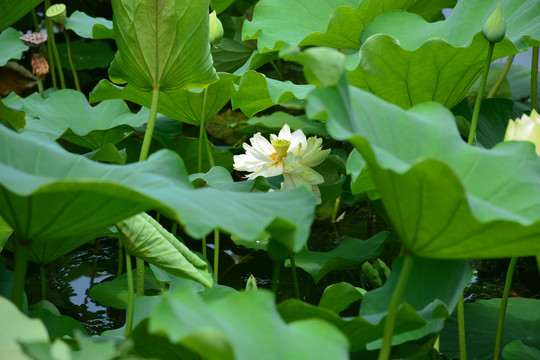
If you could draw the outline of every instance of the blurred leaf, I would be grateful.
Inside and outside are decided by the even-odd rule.
[[[78,36],[89,39],[105,39],[107,38],[114,39],[113,22],[109,20],[99,17],[95,18],[89,16],[83,12],[76,10],[66,19],[65,24],[66,29],[72,29]]]
[[[83,70],[101,68],[107,68],[114,57],[114,53],[106,42],[99,40],[93,41],[72,41],[71,44],[73,58],[75,66],[78,71]],[[66,43],[59,43],[57,46],[60,57],[61,64],[64,69],[71,70],[68,55]]]
[[[188,173],[192,174],[198,172],[198,159],[199,139],[195,138],[180,137],[174,141],[167,147],[181,156],[185,164]],[[223,151],[215,147],[211,144],[211,149],[215,164],[215,165],[225,167],[229,172],[233,170],[233,155],[228,151]],[[210,164],[206,150],[205,148],[202,154],[202,170],[207,172],[210,168]]]
[[[214,10],[219,14],[221,13],[229,7],[235,0],[210,0],[210,4],[213,11]]]
[[[115,164],[119,164],[121,165],[126,163],[127,155],[125,149],[119,150],[114,144],[108,143],[96,150],[83,155],[95,161]]]
[[[21,35],[18,31],[13,28],[8,28],[0,33],[0,66],[4,66],[10,59],[21,59],[23,52],[29,49],[20,39]],[[2,19],[5,13],[1,12],[2,3],[7,1],[3,0],[0,4],[0,13],[2,13]]]
[[[338,314],[342,311],[350,307],[351,304],[362,299],[367,292],[366,290],[354,286],[345,282],[339,282],[326,287],[319,303],[319,307],[326,308]]]
[[[0,3],[0,14],[3,14],[0,18],[0,31],[2,31],[14,23],[33,9],[43,1],[41,0],[2,0]]]
[[[540,350],[537,348],[525,345],[521,340],[515,340],[510,343],[504,347],[502,355],[504,360],[535,360],[540,358]]]
[[[0,99],[0,123],[7,127],[17,131],[25,127],[26,125],[25,112],[17,110],[11,108],[7,105],[2,102],[2,99]]]
[[[69,316],[52,313],[47,307],[50,306],[55,307],[52,303],[43,300],[39,303],[33,305],[29,312],[30,318],[36,319],[40,319],[46,327],[50,338],[52,339],[61,338],[65,336],[74,337],[80,334],[86,334],[86,331],[82,325],[75,319]],[[46,302],[49,304],[44,306],[42,302]]]
[[[324,123],[307,119],[304,115],[294,116],[284,112],[276,111],[266,116],[254,116],[247,121],[247,124],[258,127],[261,127],[278,132],[286,124],[290,125],[291,130],[301,129],[305,135],[317,135],[323,137],[329,136]]]

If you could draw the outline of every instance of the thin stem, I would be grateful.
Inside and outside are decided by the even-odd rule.
[[[299,284],[298,280],[296,267],[294,257],[294,253],[291,253],[290,258],[291,270],[295,296],[298,299],[300,299],[300,293]]]
[[[41,291],[41,296],[42,300],[46,300],[46,279],[44,266],[42,263],[40,266],[40,273]]]
[[[145,161],[148,157],[150,146],[155,125],[158,107],[159,97],[159,86],[155,85],[153,89],[152,96],[152,100],[150,112],[149,119],[145,133],[141,150],[139,161]]]
[[[280,81],[283,81],[283,77],[281,72],[278,67],[273,60],[271,61],[270,62],[271,66],[272,66],[276,73]]]
[[[15,249],[14,256],[14,280],[13,284],[11,297],[14,304],[21,310],[23,309],[24,289],[26,280],[26,276],[28,264],[27,253],[28,255],[28,246],[22,243],[22,239],[16,236],[15,235],[14,242]]]
[[[487,98],[493,98],[500,87],[504,81],[509,70],[513,62],[515,55],[509,55],[507,59],[505,66],[502,71],[502,72],[496,82],[488,93]]]
[[[532,52],[531,75],[531,109],[538,109],[538,96],[537,91],[538,85],[537,80],[538,82],[538,75],[539,53],[539,47],[533,47]]]
[[[392,296],[384,326],[383,335],[383,339],[381,349],[379,353],[378,360],[389,360],[392,346],[392,337],[397,316],[398,308],[404,294],[414,263],[414,258],[407,253],[404,256],[404,261],[398,281],[397,285]]]
[[[198,159],[198,172],[202,172],[202,153],[205,129],[205,111],[207,96],[207,89],[206,87],[203,91],[203,99],[201,112],[200,125],[199,138]]]
[[[514,271],[518,258],[519,257],[512,257],[508,267],[503,294],[500,307],[498,323],[495,345],[494,354],[494,360],[498,360],[500,358],[503,332],[506,309]]]
[[[338,213],[341,199],[341,197],[338,197],[335,201],[333,212],[331,220],[332,223],[334,223],[336,222],[337,214]]]
[[[53,48],[53,42],[52,38],[54,37],[54,33],[52,21],[49,17],[45,17],[45,21],[46,29],[48,37],[47,46],[47,55],[50,69],[50,73],[52,78],[52,86],[57,89],[57,82],[55,70],[55,63],[53,53],[54,53]],[[45,12],[50,6],[50,0],[45,0]]]
[[[52,46],[52,53],[54,57],[54,61],[57,69],[60,81],[61,89],[65,89],[66,87],[65,80],[59,54],[57,48],[55,39],[53,26],[51,20],[50,26],[51,32],[48,36],[48,42],[50,42]]]
[[[204,138],[207,152],[209,160],[210,167],[214,167],[215,165],[214,159],[212,154],[210,142],[207,135],[206,130],[204,130]]]
[[[132,270],[131,260],[131,256],[128,252],[126,247],[124,247],[125,251],[126,259],[128,294],[127,316],[126,323],[125,337],[128,337],[130,334],[132,329],[134,310],[134,290]]]
[[[75,65],[73,58],[72,49],[69,35],[67,29],[63,29],[62,32],[63,32],[65,36],[68,53],[68,57],[70,65],[71,66],[74,79],[75,85],[77,91],[81,91],[78,74]]]
[[[214,274],[215,282],[218,283],[219,262],[220,242],[220,234],[218,229],[216,228],[214,231]]]
[[[123,254],[123,243],[119,238],[118,243],[118,259],[117,276],[119,276],[122,274],[123,266],[123,260],[124,258],[122,252]]]
[[[279,279],[281,264],[280,262],[276,261],[277,262],[274,262],[273,273],[272,280],[271,289],[276,295],[278,289]]]
[[[44,98],[44,91],[42,79],[40,75],[37,75],[36,78],[37,78],[38,90],[41,97]]]
[[[137,297],[140,296],[144,296],[145,286],[145,275],[144,260],[140,259],[141,258],[136,257],[137,280],[137,286],[136,293]]]
[[[460,353],[460,360],[466,360],[466,341],[465,326],[464,305],[463,292],[457,305],[458,328],[459,349]]]
[[[207,258],[207,249],[206,249],[207,247],[206,236],[203,236],[202,239],[202,253],[205,258]]]
[[[491,61],[492,56],[495,44],[490,42],[487,55],[483,73],[482,76],[480,86],[478,90],[477,96],[473,113],[470,130],[468,138],[468,143],[473,146],[475,139],[476,135],[476,131],[479,113],[482,101],[482,99]]]
[[[31,14],[32,19],[35,31],[39,33],[40,32],[40,28],[39,23],[35,9],[36,8],[32,9]]]

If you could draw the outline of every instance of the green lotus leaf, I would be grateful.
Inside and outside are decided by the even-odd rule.
[[[5,298],[0,296],[0,316],[3,320],[3,330],[0,334],[0,347],[2,350],[2,356],[7,359],[22,360],[31,359],[24,354],[20,346],[21,343],[45,342],[49,341],[47,330],[41,321],[36,319],[30,319],[23,314],[12,302]]]
[[[161,301],[152,312],[148,325],[148,333],[166,336],[171,344],[180,344],[205,359],[226,360],[277,359],[348,359],[348,344],[344,335],[333,326],[318,319],[310,319],[286,324],[280,317],[276,309],[273,293],[263,290],[228,294],[215,300],[208,299],[206,303],[198,294],[180,289]]]
[[[502,355],[505,360],[534,360],[540,358],[540,349],[530,346],[525,345],[522,341],[517,340],[510,343],[504,347]]]
[[[50,339],[61,338],[65,336],[74,337],[80,334],[87,334],[87,332],[83,326],[76,320],[69,316],[61,315],[56,307],[51,303],[46,300],[43,300],[33,305],[29,311],[30,318],[41,320],[46,327],[50,338]]]
[[[330,2],[323,0],[262,0],[257,3],[254,10],[252,21],[245,21],[242,32],[243,39],[257,39],[258,49],[261,53],[278,50],[285,46],[302,46],[307,45],[328,46],[337,48],[356,49],[360,47],[359,38],[364,27],[372,20],[385,12],[400,9],[405,9],[414,1],[410,0],[337,0]]]
[[[240,79],[238,83],[232,84],[231,93],[231,103],[233,109],[240,109],[246,116],[250,117],[257,113],[270,107],[292,99],[304,100],[309,92],[316,88],[312,85],[297,85],[287,81],[282,82],[274,79],[268,78],[263,74],[250,70],[245,73]]]
[[[352,194],[355,195],[360,194],[366,192],[370,200],[375,200],[381,198],[378,194],[371,178],[365,161],[355,148],[349,155],[347,162],[347,172],[351,177],[351,183],[350,185]]]
[[[449,18],[442,22],[428,23],[418,15],[405,12],[394,12],[383,14],[365,28],[361,38],[362,46],[355,63],[348,63],[349,79],[352,85],[367,90],[388,101],[405,108],[427,101],[436,101],[449,108],[457,104],[482,71],[488,47],[488,43],[481,32],[484,22],[501,2],[500,0],[483,0],[472,3],[462,0],[457,5]],[[509,55],[524,51],[530,46],[540,46],[540,3],[535,0],[526,0],[516,1],[506,0],[502,2],[507,23],[507,30],[505,39],[495,46],[493,60]]]
[[[489,151],[466,145],[457,131],[453,115],[438,103],[425,103],[406,111],[358,88],[347,87],[345,77],[339,87],[316,90],[310,98],[308,112],[312,114],[325,111],[329,117],[327,124],[330,135],[337,139],[347,139],[356,147],[367,163],[373,181],[381,197],[392,226],[408,251],[416,256],[432,258],[460,259],[535,255],[540,253],[540,244],[537,240],[540,233],[540,195],[538,191],[540,164],[532,143],[515,141],[499,144]]]
[[[82,156],[69,153],[53,142],[33,136],[19,134],[0,126],[0,215],[14,230],[19,236],[31,242],[46,241],[84,234],[122,220],[145,210],[156,209],[169,218],[184,226],[186,232],[196,238],[202,237],[217,227],[240,238],[254,241],[265,231],[272,233],[276,242],[291,252],[300,250],[308,237],[316,200],[309,190],[302,187],[290,190],[270,193],[247,193],[231,192],[208,188],[193,190],[181,159],[175,154],[167,150],[157,152],[144,162],[120,166],[97,163]]]
[[[354,286],[345,282],[339,282],[326,287],[319,303],[319,307],[327,308],[338,314],[342,311],[347,309],[353,303],[362,299],[367,292],[366,290]]]
[[[530,96],[531,92],[531,69],[527,67],[515,64],[512,64],[506,78],[510,86],[511,99],[515,101],[522,101]],[[492,64],[490,69],[494,69],[498,70],[503,68],[505,64]],[[540,81],[537,81],[537,90],[540,94]],[[540,73],[538,76],[538,80],[540,80]]]
[[[168,272],[173,275],[186,278],[192,279],[201,283],[208,287],[212,286],[212,278],[207,268],[207,263],[190,250],[173,235],[166,230],[155,220],[146,213],[141,213],[121,221],[116,224],[117,228],[125,236],[122,237],[125,247],[129,253]]]
[[[4,66],[10,59],[21,59],[23,51],[29,50],[27,46],[20,40],[21,35],[18,31],[13,28],[8,28],[0,33],[0,66]],[[0,6],[1,9],[1,3]]]
[[[480,360],[493,358],[500,305],[502,299],[491,299],[464,304],[465,320],[467,327],[466,335],[467,349],[467,354],[472,358]],[[504,329],[502,337],[502,347],[506,348],[508,344],[515,340],[521,340],[524,345],[540,348],[540,300],[523,298],[509,298],[505,316]],[[449,357],[459,357],[457,331],[457,322],[456,313],[450,318],[441,335],[440,350]],[[524,356],[519,359],[526,359]]]
[[[13,231],[13,230],[5,221],[1,216],[0,219],[0,252],[1,252]]]
[[[16,130],[22,129],[26,126],[25,113],[22,111],[12,108],[7,104],[0,99],[0,123],[9,128]]]
[[[198,159],[199,139],[194,138],[181,137],[175,140],[167,147],[181,156],[184,162],[187,172],[191,174],[198,172]],[[221,150],[212,145],[211,146],[211,150],[214,160],[215,165],[220,166],[227,169],[229,172],[233,170],[233,156],[231,152],[225,150]],[[202,158],[202,171],[207,171],[211,169],[207,151],[203,151]]]
[[[203,88],[218,80],[212,64],[212,58],[210,54],[208,12],[209,0],[194,0],[114,0],[112,4],[115,39],[118,49],[114,60],[109,69],[109,75],[115,83],[127,83],[142,91],[150,91],[155,88],[163,92],[175,92],[182,89]]]
[[[219,14],[225,10],[233,3],[234,3],[234,0],[210,0],[210,2],[212,10],[214,10]]]
[[[38,96],[33,96],[23,99],[23,109],[35,117],[27,116],[27,125],[23,132],[34,132],[43,133],[55,140],[60,138],[81,146],[95,150],[109,143],[116,144],[124,139],[132,133],[136,127],[142,126],[148,119],[149,110],[145,108],[141,109],[137,114],[133,114],[125,102],[120,100],[106,100],[94,107],[89,104],[83,93],[69,89],[52,92],[46,100]]]
[[[96,18],[89,16],[83,12],[76,10],[65,20],[65,27],[72,30],[81,37],[91,39],[105,39],[107,38],[114,39],[113,23],[112,21],[99,17]]]
[[[359,269],[364,261],[374,258],[380,255],[388,239],[389,233],[384,231],[367,240],[363,240],[352,238],[347,238],[333,250],[324,253],[305,250],[295,255],[295,261],[296,265],[312,275],[316,284],[328,273],[335,270],[352,269]]]
[[[200,91],[192,90],[181,90],[174,93],[161,93],[158,106],[158,112],[172,118],[189,124],[198,125],[200,122],[204,93]],[[90,100],[92,103],[108,99],[123,99],[135,102],[144,106],[150,108],[152,99],[152,93],[141,91],[129,84],[123,87],[115,85],[106,80],[101,80],[90,94]],[[218,113],[226,104],[230,100],[231,88],[231,84],[238,76],[225,73],[218,73],[219,77],[218,81],[209,85],[207,89],[207,95],[205,111],[205,123]]]
[[[259,117],[255,116],[251,118],[246,123],[253,126],[258,129],[262,127],[271,131],[278,132],[286,124],[288,124],[292,130],[300,129],[307,135],[317,135],[323,137],[329,136],[324,123],[307,119],[304,115],[294,116],[284,112],[276,111],[269,115]]]
[[[431,22],[433,21],[444,20],[444,16],[442,13],[442,9],[453,8],[456,4],[457,0],[415,0],[411,6],[407,10],[408,12],[415,13],[423,17],[427,21]]]
[[[73,60],[77,70],[81,70],[101,68],[107,68],[114,57],[114,53],[110,47],[106,42],[99,40],[94,41],[72,41],[71,43]],[[71,70],[66,43],[61,43],[57,45],[58,52],[60,53],[60,60],[61,64],[64,69]]]
[[[0,14],[3,14],[0,18],[0,31],[2,31],[14,23],[33,9],[43,1],[41,0],[2,0],[0,3]]]
[[[227,38],[223,38],[222,40],[212,52],[212,56],[214,61],[214,66],[217,71],[233,73],[245,64],[249,60],[256,50],[250,44]]]
[[[114,145],[109,143],[96,150],[83,155],[95,161],[117,164],[121,165],[126,163],[127,158],[127,154],[125,149],[120,150]]]

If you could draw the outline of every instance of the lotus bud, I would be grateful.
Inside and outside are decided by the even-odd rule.
[[[483,33],[486,39],[492,43],[496,43],[501,41],[504,38],[506,30],[506,23],[502,6],[502,2],[490,16],[484,24],[483,29]]]
[[[248,279],[246,286],[246,291],[255,291],[258,289],[255,277],[251,274],[249,278]]]
[[[66,6],[67,5],[59,3],[61,4],[56,4],[49,7],[46,12],[46,16],[55,22],[61,25],[64,25],[66,18]]]
[[[530,116],[523,114],[521,118],[518,118],[514,121],[510,120],[508,124],[504,140],[507,141],[515,140],[520,141],[527,141],[531,142],[535,144],[536,152],[540,156],[540,115],[533,109]]]
[[[209,38],[210,44],[217,44],[221,42],[224,32],[223,26],[221,22],[218,18],[215,10],[209,16]]]

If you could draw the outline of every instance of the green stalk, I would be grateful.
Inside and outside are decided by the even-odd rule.
[[[203,98],[201,114],[200,123],[199,139],[198,158],[198,172],[202,172],[202,153],[204,137],[205,129],[205,110],[207,98],[207,89],[206,87],[203,91]]]
[[[341,199],[341,197],[338,197],[335,201],[333,212],[331,220],[332,223],[334,223],[336,222],[337,214],[338,213]]]
[[[40,32],[40,28],[39,23],[35,9],[36,8],[32,9],[31,14],[32,19],[35,31],[39,33]]]
[[[463,292],[457,305],[458,328],[459,349],[460,353],[460,360],[466,360],[466,345],[465,326],[464,305]]]
[[[28,262],[27,253],[28,255],[28,246],[22,243],[22,239],[16,236],[15,235],[14,242],[15,249],[14,256],[14,277],[11,298],[13,303],[22,311],[23,306],[24,292]]]
[[[274,293],[275,294],[277,294],[278,287],[279,281],[279,277],[280,273],[281,263],[277,261],[275,261],[274,264],[272,280],[271,289]]]
[[[404,294],[414,263],[414,258],[407,253],[404,256],[404,260],[403,264],[396,288],[392,296],[388,311],[388,314],[386,318],[383,333],[383,339],[381,349],[379,353],[378,360],[389,360],[392,346],[391,341],[397,316],[398,308]]]
[[[495,345],[494,355],[493,359],[496,360],[500,359],[503,332],[504,324],[506,309],[514,271],[518,258],[519,257],[512,257],[508,267],[503,294],[500,307],[498,323]]]
[[[47,19],[49,26],[47,27],[48,39],[48,43],[52,44],[51,45],[52,53],[51,59],[54,55],[54,62],[58,71],[59,79],[60,79],[61,89],[65,89],[66,88],[64,76],[61,64],[60,59],[55,40],[54,33],[53,24],[51,19]],[[45,12],[50,6],[50,0],[45,0]]]
[[[176,236],[177,232],[177,223],[175,222],[172,223],[172,228],[171,230],[172,234]]]
[[[41,290],[42,300],[46,300],[46,279],[44,266],[42,263],[40,266],[40,272]]]
[[[141,150],[139,161],[143,161],[147,160],[151,142],[154,130],[156,119],[158,107],[159,97],[159,86],[155,85],[152,92],[152,99],[150,112],[149,119],[145,133]]]
[[[203,133],[206,148],[209,160],[210,167],[214,167],[215,165],[215,163],[211,149],[211,144],[208,138],[206,131],[204,131],[204,135]]]
[[[280,81],[283,81],[283,77],[281,72],[278,67],[273,60],[269,62],[270,63],[277,75]]]
[[[55,70],[55,65],[53,53],[54,53],[53,48],[53,40],[54,34],[52,21],[49,17],[45,17],[45,21],[46,29],[48,37],[47,46],[47,55],[50,69],[50,73],[52,78],[52,86],[57,89],[57,82]],[[45,0],[45,12],[50,6],[50,0]]]
[[[202,239],[202,253],[205,258],[207,258],[207,252],[206,248],[207,248],[206,236],[203,236]]]
[[[132,329],[134,310],[134,290],[132,270],[131,260],[131,256],[128,252],[127,248],[124,247],[125,251],[126,259],[128,294],[127,316],[126,323],[125,337],[128,337],[130,334]]]
[[[41,97],[44,98],[44,91],[42,79],[40,75],[37,75],[36,78],[37,78],[38,90]]]
[[[140,296],[144,296],[145,288],[145,275],[144,260],[140,259],[141,258],[136,257],[137,280],[137,288],[136,293],[137,297]]]
[[[531,76],[531,109],[538,109],[538,96],[537,91],[538,83],[537,85],[538,75],[539,53],[539,47],[533,47],[532,53]]]
[[[63,32],[65,36],[68,53],[68,57],[70,65],[71,66],[74,79],[75,85],[77,91],[81,91],[78,74],[74,63],[71,45],[69,34],[67,29],[63,29],[62,32]]]
[[[471,124],[470,130],[468,138],[468,144],[473,145],[475,140],[476,134],[477,123],[483,95],[486,82],[489,71],[489,69],[495,44],[490,42],[489,45],[488,52],[480,85],[478,91],[474,109]]]
[[[509,70],[513,62],[515,55],[509,55],[507,59],[505,66],[502,72],[496,82],[488,93],[487,98],[493,98],[500,87],[504,81]]]
[[[291,253],[290,258],[291,268],[293,283],[294,288],[295,296],[297,299],[300,299],[300,293],[299,284],[298,280],[296,267],[294,257],[294,253]]]
[[[219,238],[219,230],[216,228],[214,231],[214,274],[215,282],[218,283],[219,259],[219,253],[220,249]]]

